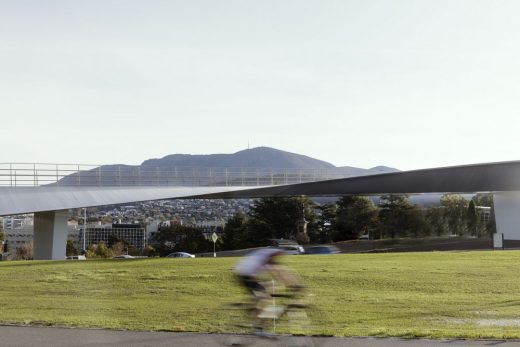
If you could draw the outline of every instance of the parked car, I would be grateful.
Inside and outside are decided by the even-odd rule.
[[[185,252],[174,252],[169,254],[165,257],[174,258],[195,258],[195,255]]]
[[[134,256],[125,254],[126,255],[122,255],[114,256],[113,259],[132,259],[136,258]]]
[[[330,245],[320,245],[316,246],[311,246],[306,248],[305,250],[305,254],[333,254],[340,253],[339,249],[337,247]]]
[[[86,260],[86,256],[84,255],[78,255],[76,256],[68,256],[67,255],[66,260]]]
[[[305,252],[304,248],[298,244],[285,244],[287,245],[282,245],[277,247],[275,247],[283,250],[285,254],[293,255],[304,254]]]
[[[272,239],[270,240],[273,248],[274,247],[281,249],[287,254],[304,254],[305,252],[304,248],[293,240],[279,239]]]

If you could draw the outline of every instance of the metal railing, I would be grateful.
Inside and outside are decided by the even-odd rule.
[[[158,167],[119,165],[50,164],[46,163],[0,163],[0,186],[18,187],[31,186],[264,186],[310,182],[327,179],[347,177],[337,170],[270,168],[265,169],[249,168],[236,168],[180,167]]]

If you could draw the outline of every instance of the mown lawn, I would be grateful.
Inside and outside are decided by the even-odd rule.
[[[469,338],[520,338],[520,251],[490,251],[486,252],[449,252],[303,256],[287,256],[284,261],[301,276],[310,290],[309,301],[317,308],[311,312],[315,334],[346,336],[460,337]],[[2,296],[0,322],[12,323],[91,327],[118,329],[215,332],[225,330],[228,312],[219,309],[223,302],[242,300],[242,290],[235,285],[231,270],[238,258],[196,258],[192,259],[151,259],[84,261],[56,261],[0,262],[0,292]]]

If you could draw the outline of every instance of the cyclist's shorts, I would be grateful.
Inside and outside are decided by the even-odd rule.
[[[239,275],[238,278],[239,276],[240,283],[244,286],[249,290],[250,290],[253,295],[258,295],[255,293],[260,292],[264,292],[266,291],[265,287],[261,285],[255,277],[249,276],[245,276]]]

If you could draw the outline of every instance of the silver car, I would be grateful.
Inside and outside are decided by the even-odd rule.
[[[195,258],[195,255],[185,252],[174,252],[169,254],[165,257],[174,258]]]
[[[301,246],[297,244],[284,244],[286,245],[281,245],[276,248],[278,248],[283,250],[285,254],[294,255],[304,254],[305,252],[304,248]]]

